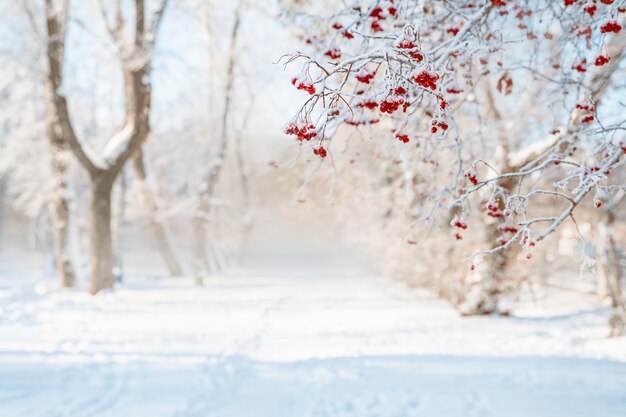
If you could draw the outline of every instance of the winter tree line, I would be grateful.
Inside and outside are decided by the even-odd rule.
[[[304,207],[330,200],[333,209],[327,222],[350,229],[364,251],[374,254],[386,272],[432,290],[467,315],[508,313],[501,303],[503,297],[548,283],[561,269],[593,273],[598,294],[611,300],[611,333],[623,334],[626,321],[623,296],[624,176],[626,142],[623,92],[626,4],[616,0],[466,0],[426,1],[422,0],[286,1],[262,5],[239,0],[228,5],[228,26],[210,32],[209,55],[216,54],[220,81],[211,91],[211,138],[204,146],[209,154],[199,170],[191,200],[195,258],[193,269],[197,281],[221,268],[215,248],[215,212],[227,160],[235,167],[227,176],[241,189],[240,233],[245,236],[254,224],[254,195],[267,194],[277,210],[290,198],[299,201],[306,216],[319,216],[322,210]],[[22,1],[20,7],[41,47],[41,85],[45,90],[46,132],[53,188],[48,197],[54,214],[53,230],[56,265],[63,286],[73,286],[75,269],[68,252],[72,224],[68,164],[76,160],[88,177],[90,292],[114,286],[115,249],[112,226],[112,194],[125,169],[130,169],[159,251],[172,276],[184,271],[170,242],[158,198],[149,178],[146,157],[154,124],[152,78],[162,22],[180,4],[209,16],[220,6],[209,1],[94,1],[118,64],[124,99],[122,124],[95,150],[73,125],[81,110],[69,103],[65,92],[68,27],[81,26],[71,18],[76,3],[68,0]],[[280,88],[298,94],[291,119],[286,117],[282,141],[292,146],[274,154],[261,176],[251,176],[249,159],[258,150],[243,132],[256,109],[254,82],[260,82],[258,64],[243,64],[249,52],[243,45],[255,42],[244,29],[250,13],[269,15],[287,31],[293,43],[272,70],[290,75]],[[569,252],[560,249],[567,237],[577,243]],[[242,94],[244,79],[252,86]],[[2,171],[11,182],[11,168]],[[2,132],[9,137],[19,129]]]

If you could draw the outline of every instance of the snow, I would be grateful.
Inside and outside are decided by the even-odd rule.
[[[123,153],[127,150],[133,134],[133,127],[130,123],[123,128],[108,141],[103,151],[103,157],[109,164],[113,164],[119,157]]]
[[[626,416],[626,339],[607,339],[607,308],[585,293],[552,289],[536,295],[538,301],[522,300],[516,305],[514,317],[484,317],[462,318],[445,303],[425,293],[361,271],[282,268],[281,272],[256,268],[209,279],[204,288],[193,287],[190,279],[150,279],[137,276],[114,291],[91,297],[81,290],[55,291],[53,281],[33,279],[31,283],[16,285],[22,271],[6,269],[0,272],[0,417],[79,416],[256,416],[289,417],[520,416]]]

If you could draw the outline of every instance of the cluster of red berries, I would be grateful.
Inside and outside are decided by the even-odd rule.
[[[311,81],[307,79],[301,79],[297,77],[293,77],[291,81],[294,86],[299,90],[303,90],[312,95],[316,93],[316,91],[315,87]]]
[[[370,16],[373,20],[370,25],[373,32],[381,32],[385,29],[381,26],[379,21],[386,20],[385,14],[385,10],[381,7],[376,7],[370,12]],[[395,17],[397,13],[396,7],[392,4],[387,7],[386,11],[389,16]]]
[[[594,4],[596,3],[587,3],[583,8],[583,10],[589,14],[590,16],[594,16],[595,13],[597,9],[597,6]]]
[[[412,76],[413,81],[417,84],[425,88],[429,88],[432,90],[436,90],[437,86],[435,85],[439,78],[439,76],[437,73],[430,70],[423,70],[418,73]]]
[[[368,71],[364,68],[363,68],[355,76],[358,81],[365,84],[369,84],[376,74],[375,71]]]
[[[459,94],[463,92],[463,88],[462,90],[458,85],[450,85],[446,90],[447,93],[450,94]]]
[[[324,147],[320,145],[318,148],[314,148],[313,151],[314,154],[320,156],[321,158],[325,158],[327,155],[327,151]]]
[[[334,24],[333,22],[332,28],[338,31],[341,31],[342,36],[346,38],[346,39],[350,39],[354,38],[354,34],[347,30],[342,30],[344,26],[337,22],[335,22]]]
[[[386,97],[379,103],[380,109],[381,112],[391,114],[398,110],[405,102],[404,96],[407,94],[407,90],[403,86],[398,86],[397,88],[389,90]]]
[[[384,30],[380,23],[381,20],[385,20],[385,18],[383,14],[383,9],[380,7],[375,7],[370,14],[370,16],[374,19],[372,22],[370,26],[373,32],[381,32]]]
[[[372,110],[378,107],[378,103],[375,101],[371,99],[368,99],[358,102],[357,107],[362,108],[366,108]]]
[[[603,55],[599,55],[596,59],[595,61],[595,65],[598,66],[602,66],[609,62],[610,59],[607,57]]]
[[[581,122],[584,123],[589,123],[593,121],[595,119],[594,114],[594,110],[595,110],[593,105],[587,102],[584,102],[576,104],[576,108],[580,110],[584,114],[581,118]]]
[[[395,135],[396,138],[400,141],[404,143],[408,143],[410,139],[408,135],[404,133],[398,132]]]
[[[468,227],[466,223],[459,219],[459,217],[455,215],[450,224],[452,226],[461,229],[466,230]]]
[[[622,27],[615,21],[610,21],[601,26],[600,29],[601,33],[618,33],[621,29]]]
[[[331,59],[337,59],[341,58],[341,51],[339,48],[335,47],[331,47],[323,54]]]
[[[440,128],[444,131],[446,131],[449,127],[449,126],[445,121],[438,119],[433,119],[431,122],[431,128],[430,130],[432,134],[436,134],[438,132],[438,128]]]
[[[402,38],[398,38],[394,45],[396,49],[402,50],[402,51],[407,53],[411,57],[419,62],[421,62],[424,58],[423,54],[420,51],[419,53],[417,44],[413,41]]]
[[[317,136],[317,132],[315,126],[311,124],[306,123],[299,126],[295,123],[290,123],[285,129],[285,133],[289,135],[295,135],[298,141],[309,141]]]
[[[497,203],[493,201],[491,201],[487,203],[486,207],[487,211],[486,212],[487,216],[495,218],[500,218],[504,217],[504,213],[500,209]]]
[[[502,218],[504,215],[504,213],[498,209],[493,211],[488,211],[486,212],[487,216],[495,218]]]
[[[477,174],[474,168],[475,167],[471,167],[464,173],[465,176],[473,185],[477,185],[479,182],[477,178]]]

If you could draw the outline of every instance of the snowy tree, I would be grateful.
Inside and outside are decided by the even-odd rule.
[[[481,274],[479,290],[459,307],[466,315],[496,312],[511,253],[518,253],[530,260],[537,245],[553,233],[591,199],[596,208],[625,188],[618,174],[623,171],[625,147],[623,105],[613,98],[605,101],[619,87],[617,73],[621,73],[626,37],[624,29],[624,9],[618,1],[534,1],[522,3],[502,0],[470,1],[369,0],[336,4],[329,14],[321,5],[305,4],[302,11],[288,15],[306,35],[305,49],[282,59],[291,68],[298,64],[300,72],[293,77],[292,85],[310,97],[284,131],[303,144],[311,144],[312,153],[322,159],[333,159],[333,143],[352,128],[370,135],[374,150],[393,140],[398,153],[412,158],[404,167],[406,178],[414,178],[413,184],[426,183],[427,193],[414,201],[418,211],[426,213],[420,220],[447,219],[458,241],[477,228],[487,239],[474,254],[468,269]]]
[[[109,140],[101,155],[96,154],[77,135],[72,122],[71,114],[63,88],[63,66],[65,54],[65,42],[70,4],[68,0],[62,1],[46,0],[46,31],[48,42],[47,56],[49,63],[48,81],[54,120],[60,135],[89,175],[90,181],[90,209],[89,218],[90,228],[91,294],[113,286],[113,270],[114,258],[111,228],[111,194],[114,182],[129,158],[137,157],[150,132],[150,112],[151,94],[150,73],[158,29],[167,5],[167,0],[160,1],[150,14],[143,0],[135,0],[132,22],[127,21],[122,11],[121,2],[116,2],[112,22],[107,19],[107,28],[115,41],[122,65],[125,96],[125,120],[123,128]]]

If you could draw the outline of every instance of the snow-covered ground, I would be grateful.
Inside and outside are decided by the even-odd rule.
[[[574,292],[546,292],[537,303],[522,302],[510,318],[460,318],[447,304],[383,278],[346,271],[302,271],[291,269],[276,273],[271,271],[241,272],[211,279],[202,289],[192,286],[189,280],[132,280],[111,292],[92,297],[81,291],[55,291],[51,282],[16,285],[21,277],[3,276],[0,281],[0,417],[98,416],[343,417],[568,416],[626,417],[626,340],[607,338],[606,309],[589,296]]]

